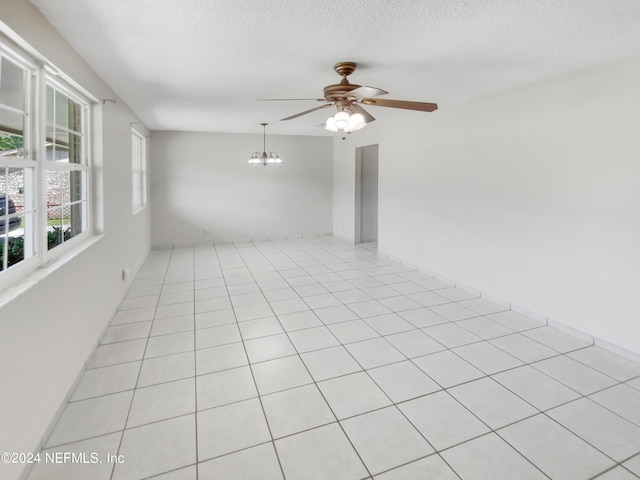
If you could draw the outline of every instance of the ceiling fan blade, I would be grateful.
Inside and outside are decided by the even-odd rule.
[[[388,107],[431,112],[438,108],[437,104],[433,103],[420,102],[385,99],[381,99],[363,98],[360,102],[366,105],[370,105]]]
[[[291,116],[282,119],[279,121],[284,121],[296,118],[315,111],[329,107],[333,105],[332,103],[327,103],[327,104],[319,106]]]
[[[389,92],[375,87],[365,86],[360,87],[355,89],[349,92],[347,95],[348,98],[353,98],[357,100],[360,100],[365,98],[376,97],[376,96],[388,94]]]
[[[350,109],[354,114],[357,113],[361,114],[364,118],[365,123],[369,123],[376,120],[375,119],[375,118],[359,105],[357,103],[353,103],[352,105],[351,103]]]
[[[277,98],[275,99],[256,99],[256,101],[322,101],[326,101],[325,97],[320,99],[314,98],[297,98],[285,99]]]

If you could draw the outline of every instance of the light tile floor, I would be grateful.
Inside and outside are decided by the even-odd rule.
[[[640,365],[537,322],[413,268],[377,255],[374,246],[356,247],[329,237],[153,251],[138,275],[41,453],[84,452],[86,463],[38,463],[28,479],[161,479],[165,480],[226,479],[503,479],[631,480],[640,478]]]

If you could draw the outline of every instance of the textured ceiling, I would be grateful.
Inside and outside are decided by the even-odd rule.
[[[332,67],[337,61],[355,61],[359,65],[350,82],[389,90],[388,98],[438,103],[442,107],[487,93],[585,67],[640,54],[640,0],[148,0],[30,0],[50,22],[151,129],[260,133],[259,122],[269,122],[268,133],[319,135],[328,134],[319,126],[333,109],[324,110],[282,123],[279,119],[320,105],[313,101],[259,102],[259,98],[321,98],[323,86],[340,81]],[[416,113],[377,107],[366,107],[381,122]]]

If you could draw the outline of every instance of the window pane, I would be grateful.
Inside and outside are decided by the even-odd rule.
[[[24,111],[25,105],[25,70],[3,57],[1,61],[0,72],[0,103]]]
[[[46,92],[47,90],[46,107],[46,120],[47,124],[53,124],[54,99],[54,90],[51,86],[47,85]]]
[[[46,173],[46,200],[47,208],[49,209],[53,207],[60,206],[62,205],[62,188],[61,188],[63,181],[62,172],[48,171]]]
[[[65,95],[58,91],[55,91],[54,97],[55,105],[55,122],[57,126],[65,127],[65,128],[76,131],[80,131],[81,121],[81,106],[77,103],[70,99]]]
[[[8,111],[0,106],[0,133],[4,136],[14,136],[22,138],[24,130],[24,115],[19,113]]]

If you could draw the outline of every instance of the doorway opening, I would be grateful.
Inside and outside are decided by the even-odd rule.
[[[355,244],[366,244],[376,251],[378,238],[378,144],[356,148],[355,203]]]

